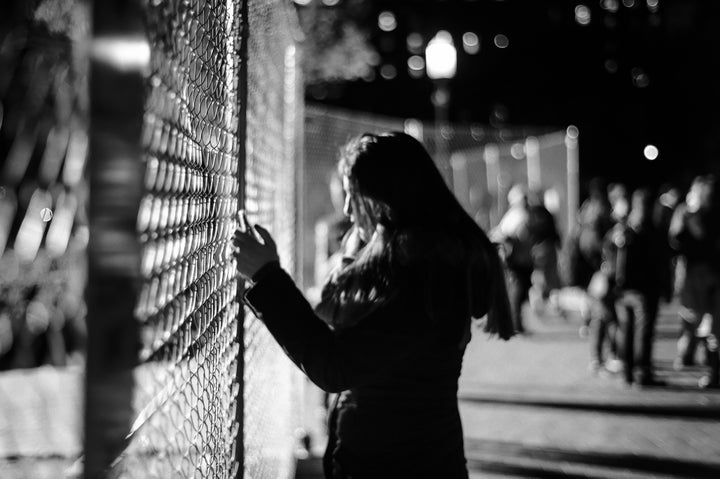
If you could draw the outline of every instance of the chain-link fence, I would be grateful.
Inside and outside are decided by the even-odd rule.
[[[139,323],[139,365],[136,369],[133,408],[138,413],[128,437],[129,445],[113,465],[113,475],[156,477],[236,477],[239,466],[236,452],[239,427],[237,412],[241,383],[237,375],[240,349],[237,318],[239,313],[235,264],[226,252],[237,220],[239,185],[240,99],[238,94],[241,5],[239,1],[182,2],[169,1],[146,4],[143,10],[149,48],[149,63],[141,141],[144,175],[136,227],[140,248],[140,292],[133,311]]]
[[[133,421],[124,450],[112,466],[112,476],[236,478],[243,470],[247,477],[289,477],[293,470],[292,456],[299,390],[298,374],[258,320],[248,314],[242,323],[237,296],[239,289],[229,245],[241,202],[252,220],[268,226],[276,238],[282,260],[291,272],[295,269],[297,199],[295,178],[300,166],[295,150],[301,130],[296,116],[302,114],[293,12],[284,2],[273,0],[250,2],[228,1],[172,1],[148,3],[142,10],[149,50],[141,144],[144,169],[136,229],[140,245],[140,292],[134,312],[139,324],[139,365],[134,369]]]
[[[0,364],[3,368],[30,367],[46,362],[63,366],[68,350],[84,349],[85,295],[88,315],[84,464],[86,477],[291,477],[303,381],[259,321],[243,314],[237,295],[242,293],[229,245],[240,207],[274,233],[284,265],[293,273],[300,257],[296,219],[300,214],[299,177],[302,167],[303,96],[297,42],[298,25],[292,5],[281,0],[210,0],[106,1],[44,0],[30,4],[20,1],[4,2],[0,17],[0,172]],[[40,353],[28,343],[41,333],[45,342]],[[65,330],[78,325],[77,339]],[[68,454],[67,447],[49,454]],[[70,453],[80,453],[78,441]]]
[[[29,338],[26,330],[49,332],[45,354],[63,364],[57,339],[63,337],[65,351],[83,347],[85,308],[81,294],[87,283],[87,348],[84,464],[87,477],[290,477],[304,382],[259,321],[241,311],[234,261],[228,249],[237,210],[244,205],[251,219],[271,228],[285,266],[308,285],[313,283],[313,225],[328,209],[327,177],[334,168],[339,147],[352,136],[366,131],[405,130],[423,140],[431,150],[448,153],[435,159],[461,201],[483,226],[492,227],[503,210],[505,189],[515,181],[546,190],[562,215],[573,211],[573,140],[558,132],[489,130],[468,126],[445,127],[439,131],[418,121],[376,117],[314,107],[304,111],[294,10],[282,0],[105,0],[90,11],[88,1],[46,0],[31,6],[19,1],[5,4],[0,25],[0,65],[5,73],[0,78],[0,153],[3,159],[0,181],[0,275],[4,298],[0,312],[0,357],[3,367],[33,366],[11,349]],[[72,347],[66,328],[77,328]]]
[[[292,5],[280,0],[249,2],[247,142],[245,177],[245,204],[249,218],[270,228],[278,246],[282,264],[293,274],[297,271],[298,255],[299,180],[302,166],[301,150],[303,110],[303,92],[299,69],[299,52],[296,47],[297,21]],[[245,316],[244,331],[245,358],[244,365],[244,457],[246,478],[289,478],[294,470],[295,427],[299,426],[302,382],[298,369],[291,363],[259,320],[249,313]]]
[[[577,209],[578,194],[577,159],[577,130],[571,126],[567,132],[550,129],[531,128],[498,129],[475,125],[446,125],[441,128],[419,120],[376,116],[346,110],[309,105],[306,109],[305,149],[306,167],[304,181],[307,186],[305,195],[303,275],[308,286],[317,281],[315,270],[321,262],[316,256],[315,224],[334,214],[329,182],[336,166],[340,147],[349,139],[365,132],[404,131],[423,142],[460,202],[482,227],[489,230],[497,224],[507,208],[507,193],[514,183],[523,184],[539,196],[554,215],[561,235],[565,233]]]

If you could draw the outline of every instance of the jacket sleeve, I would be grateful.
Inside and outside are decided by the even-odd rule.
[[[333,330],[318,317],[288,274],[279,268],[274,268],[262,276],[245,294],[244,301],[267,328],[293,362],[319,387],[330,392],[337,392],[355,387],[374,383],[388,376],[432,345],[433,335],[430,327],[409,327],[409,321],[398,321],[394,314],[408,315],[413,313],[402,310],[400,299],[394,299],[362,320],[357,325],[340,330]]]

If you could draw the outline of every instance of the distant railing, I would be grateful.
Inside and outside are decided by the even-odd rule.
[[[317,105],[308,105],[306,109],[305,146],[306,167],[305,171],[304,260],[303,275],[309,287],[315,282],[317,264],[322,262],[317,259],[314,237],[316,223],[334,212],[328,180],[336,166],[340,147],[350,138],[361,133],[394,130],[403,131],[414,136],[424,143],[458,200],[483,228],[489,230],[497,224],[507,208],[507,194],[512,185],[519,183],[542,195],[546,205],[554,214],[559,231],[564,235],[573,223],[578,206],[578,131],[573,125],[565,130],[542,128],[493,128],[482,125],[459,124],[445,125],[439,135],[435,133],[435,125],[431,122],[369,114]],[[436,143],[440,139],[448,143],[438,150]],[[448,152],[437,156],[438,151]]]

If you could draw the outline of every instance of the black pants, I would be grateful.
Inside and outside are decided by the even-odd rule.
[[[618,323],[615,308],[615,302],[614,298],[605,298],[603,299],[594,299],[591,305],[590,315],[592,323],[592,333],[591,337],[592,345],[591,353],[592,359],[597,360],[601,366],[605,358],[604,354],[605,344],[607,343],[612,356],[618,357],[618,346],[617,342],[618,334]]]
[[[507,273],[508,293],[512,312],[512,316],[516,332],[524,332],[525,330],[522,315],[522,305],[529,299],[528,294],[532,284],[531,281],[532,269],[524,269],[508,268]]]
[[[637,367],[641,378],[652,378],[653,371],[652,364],[652,353],[659,302],[658,295],[645,293],[634,290],[629,290],[619,294],[616,303],[616,311],[620,327],[623,359],[625,363],[625,380],[629,383],[634,381],[633,371]]]

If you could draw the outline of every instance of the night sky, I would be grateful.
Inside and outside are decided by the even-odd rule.
[[[451,31],[458,53],[457,75],[451,82],[450,121],[502,126],[578,126],[580,133],[581,179],[603,174],[610,180],[621,180],[632,186],[646,185],[657,186],[669,180],[684,188],[694,174],[716,169],[720,161],[720,132],[718,80],[715,72],[720,71],[720,2],[709,0],[553,0],[401,1],[376,0],[369,3],[367,17],[358,19],[366,28],[382,58],[374,81],[361,80],[330,86],[324,103],[389,115],[433,119],[431,100],[432,83],[427,77],[411,78],[408,74],[406,37],[418,32],[426,43],[438,29]],[[462,33],[473,32],[479,36],[481,49],[473,56],[462,50]],[[378,13],[388,10],[396,16],[397,28],[387,33],[377,25]],[[647,143],[656,145],[661,153],[653,163],[644,158],[643,149]],[[395,65],[397,77],[385,80],[378,72],[383,64]],[[576,18],[576,7],[585,6],[590,13],[589,23],[582,25]],[[494,45],[495,35],[506,34],[510,45],[502,49]],[[309,100],[316,101],[310,89]]]

